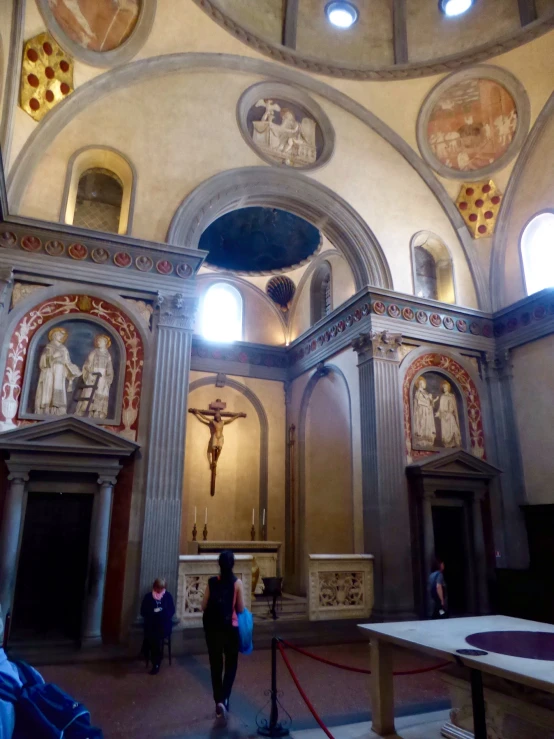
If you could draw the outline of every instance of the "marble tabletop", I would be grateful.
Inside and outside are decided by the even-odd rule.
[[[482,616],[439,620],[433,620],[361,625],[358,627],[370,637],[378,638],[380,642],[390,643],[453,661],[461,661],[465,666],[512,680],[525,685],[554,693],[554,661],[510,656],[490,651],[483,656],[460,655],[456,650],[473,648],[466,640],[471,635],[483,632],[539,632],[554,637],[554,625],[503,616]]]

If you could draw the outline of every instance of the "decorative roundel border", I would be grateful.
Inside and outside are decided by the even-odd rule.
[[[238,126],[243,138],[250,148],[264,161],[271,166],[301,171],[313,170],[322,166],[329,161],[334,151],[335,135],[334,129],[328,117],[321,107],[310,97],[301,90],[280,82],[264,81],[255,84],[245,90],[238,100],[236,114]],[[303,109],[314,119],[321,129],[323,140],[323,147],[320,155],[314,164],[298,167],[289,167],[285,164],[280,164],[262,152],[254,143],[248,129],[247,120],[248,113],[254,104],[263,98],[279,98],[287,100]]]
[[[142,0],[138,18],[135,27],[129,37],[118,47],[112,50],[100,52],[87,49],[71,39],[59,24],[52,11],[47,0],[37,0],[37,5],[49,31],[59,44],[76,59],[95,67],[109,67],[126,62],[136,55],[149,36],[153,25],[156,12],[157,0]]]
[[[418,116],[416,135],[419,149],[424,160],[440,175],[446,178],[464,180],[477,180],[490,177],[493,173],[505,167],[514,157],[518,152],[526,139],[530,123],[530,104],[525,88],[512,74],[505,70],[492,65],[478,65],[468,69],[450,74],[433,88],[423,103]],[[439,99],[451,87],[469,79],[489,79],[504,87],[512,97],[516,105],[518,117],[518,123],[515,135],[506,152],[491,164],[478,170],[468,171],[459,171],[446,166],[436,158],[427,140],[427,131],[429,118]]]

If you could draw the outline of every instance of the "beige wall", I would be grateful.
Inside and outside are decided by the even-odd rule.
[[[181,551],[186,552],[186,543],[190,540],[194,519],[194,507],[197,507],[199,538],[204,524],[205,509],[208,508],[208,521],[209,539],[250,540],[252,509],[256,510],[256,527],[258,528],[260,467],[260,424],[256,410],[244,395],[231,387],[217,388],[213,384],[192,390],[188,399],[188,407],[205,408],[217,398],[221,398],[232,412],[246,412],[247,418],[238,420],[226,427],[224,433],[225,443],[218,465],[215,497],[210,497],[210,472],[207,456],[209,429],[190,414],[188,421],[185,455]],[[268,419],[268,455],[269,461],[268,492],[268,539],[284,541],[285,412],[283,383],[237,377],[232,378],[249,388],[258,398],[263,406]],[[191,371],[190,381],[209,376],[215,381],[215,375]]]
[[[527,500],[529,504],[539,504],[554,503],[554,435],[552,431],[552,410],[554,403],[554,334],[513,350],[513,390],[520,444],[523,462]]]

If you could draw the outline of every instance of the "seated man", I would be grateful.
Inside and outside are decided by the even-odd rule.
[[[15,722],[15,712],[13,703],[0,699],[0,736],[3,739],[11,739],[14,730]],[[15,680],[18,685],[21,685],[19,674],[16,666],[9,661],[4,649],[0,646],[0,676],[7,675]],[[0,645],[3,643],[4,631],[1,609],[0,610]]]

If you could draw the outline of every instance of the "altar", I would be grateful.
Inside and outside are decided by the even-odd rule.
[[[197,555],[218,554],[223,551],[228,550],[233,551],[235,555],[252,555],[252,592],[256,595],[263,594],[263,577],[282,577],[282,543],[275,541],[215,541],[189,541],[186,553],[190,555]]]

